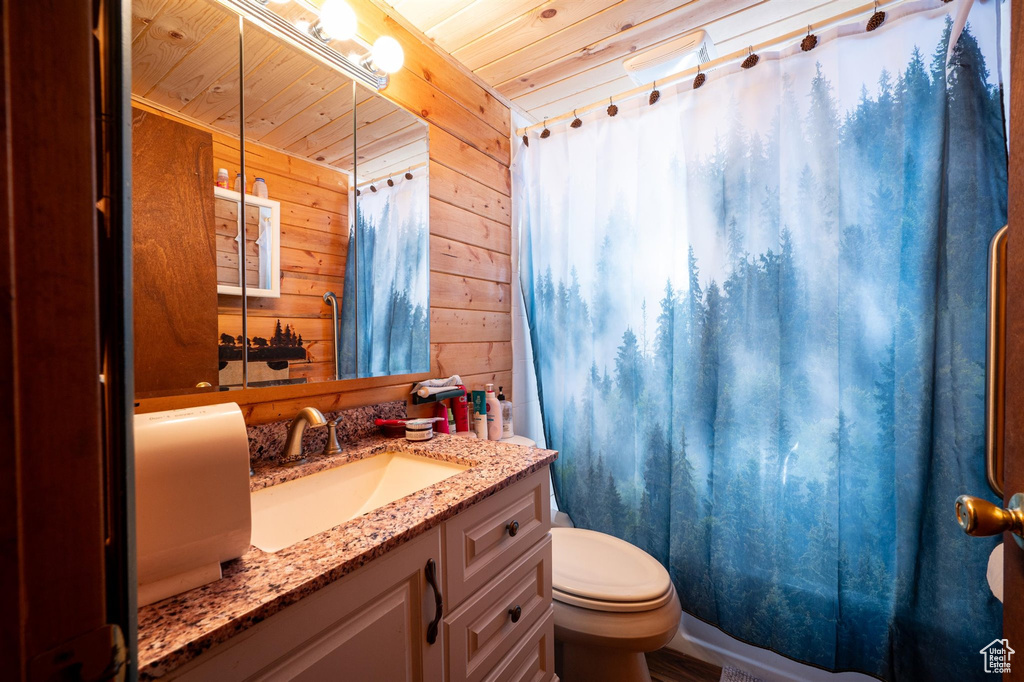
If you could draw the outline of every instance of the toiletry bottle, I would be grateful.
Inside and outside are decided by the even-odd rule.
[[[244,195],[246,188],[246,184],[245,180],[240,172],[236,174],[236,177],[234,183],[234,191]]]
[[[229,179],[228,172],[226,168],[220,168],[217,175],[216,186],[226,189],[229,187]]]
[[[434,426],[434,430],[438,433],[449,434],[449,429],[447,417],[447,410],[444,403],[439,400],[435,405],[435,410],[434,415],[437,419]]]
[[[455,416],[456,427],[455,432],[460,433],[471,432],[469,413],[469,403],[468,392],[466,392],[465,386],[458,386],[465,392],[463,396],[452,399],[452,405]]]
[[[268,198],[268,189],[265,180],[261,177],[256,177],[253,187],[253,193],[256,197],[263,198]]]
[[[449,433],[454,434],[457,432],[456,427],[456,423],[453,411],[451,407],[447,407],[447,414],[449,429]]]
[[[501,440],[502,434],[501,406],[493,390],[493,384],[486,384],[486,413],[487,421],[488,439],[495,441]]]
[[[502,438],[505,439],[513,437],[512,406],[512,402],[507,400],[503,392],[503,387],[499,386],[498,399],[501,406],[502,430]]]
[[[473,391],[472,395],[474,412],[474,425],[477,437],[484,440],[488,439],[487,413],[486,396],[485,391]]]

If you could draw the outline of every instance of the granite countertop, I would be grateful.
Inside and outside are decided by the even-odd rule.
[[[420,443],[374,437],[349,445],[343,454],[329,457],[312,456],[304,466],[282,467],[270,462],[254,462],[253,491],[387,451],[400,451],[470,465],[470,469],[273,554],[252,546],[244,556],[223,565],[223,579],[141,608],[138,613],[138,653],[141,679],[159,678],[207,650],[338,579],[442,522],[478,501],[542,468],[557,458],[555,451],[439,434],[431,441]]]

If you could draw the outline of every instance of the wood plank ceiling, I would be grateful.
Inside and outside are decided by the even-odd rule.
[[[720,56],[830,18],[861,4],[866,0],[392,0],[393,8],[433,41],[536,120],[554,117],[635,87],[621,65],[627,57],[698,29],[707,30]]]
[[[138,100],[236,138],[239,134],[238,17],[210,0],[133,0],[132,93]],[[352,80],[253,25],[246,25],[244,45],[245,69],[245,139],[252,142],[349,172],[353,171],[353,99]],[[360,85],[355,91],[359,182],[382,178],[425,163],[427,154],[427,128],[418,118]],[[281,8],[284,15],[291,21],[316,19],[312,12],[295,2]],[[356,43],[338,43],[336,49],[363,50]]]

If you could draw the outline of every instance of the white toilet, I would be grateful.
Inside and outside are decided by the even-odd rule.
[[[604,533],[574,528],[551,528],[553,555],[552,563],[556,653],[556,671],[563,682],[606,681],[627,682],[651,680],[644,654],[662,647],[672,640],[678,629],[681,613],[679,601],[667,571],[656,559],[634,545]]]
[[[551,531],[553,552],[552,577],[555,622],[556,672],[563,682],[651,682],[644,654],[661,648],[674,638],[679,626],[681,607],[669,574],[655,558],[630,543],[603,533],[569,527],[553,527]],[[522,436],[514,436],[504,442],[536,448],[536,442]],[[566,523],[571,523],[566,515],[560,513]]]

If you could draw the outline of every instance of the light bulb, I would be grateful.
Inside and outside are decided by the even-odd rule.
[[[404,62],[404,53],[402,48],[398,41],[389,36],[382,36],[375,41],[372,47],[372,57],[373,65],[378,69],[390,74],[396,73],[401,69]]]
[[[320,9],[319,23],[331,40],[348,40],[355,35],[357,24],[356,15],[350,6],[343,0],[325,0]]]

